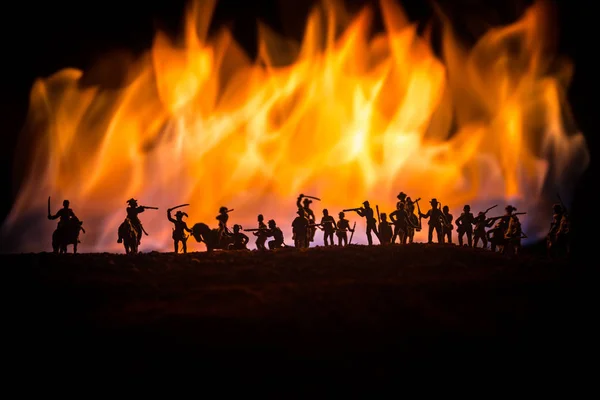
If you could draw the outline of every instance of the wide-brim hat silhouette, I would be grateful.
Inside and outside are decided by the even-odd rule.
[[[430,204],[439,204],[438,200],[435,198],[433,198],[430,200]]]
[[[137,203],[137,200],[133,198],[131,198],[125,202],[129,204],[136,203]]]
[[[482,211],[481,211],[477,214],[480,215],[484,215],[486,214]]]
[[[470,205],[465,205],[463,208],[463,210],[465,210],[469,209],[470,211]]]
[[[219,208],[219,212],[222,213],[226,213],[228,212],[228,208],[223,206]]]
[[[365,205],[369,205],[369,201],[367,201],[369,200],[365,201],[361,204]]]
[[[312,200],[308,199],[309,198],[304,198],[303,201],[304,204],[308,204],[312,203]]]
[[[178,217],[186,216],[186,217],[188,216],[187,213],[183,212],[180,210],[176,212],[175,216]]]
[[[517,210],[515,206],[514,208],[512,205],[507,205],[505,208],[506,211],[510,212],[515,211]]]
[[[406,193],[402,192],[400,192],[397,197],[398,199],[402,200],[406,199],[407,195]]]

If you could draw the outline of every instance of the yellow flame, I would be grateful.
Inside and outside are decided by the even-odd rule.
[[[100,83],[86,88],[82,71],[67,68],[35,83],[31,91],[30,111],[23,134],[21,156],[26,179],[4,228],[4,234],[23,235],[16,249],[23,251],[46,251],[54,224],[32,228],[30,216],[44,218],[48,193],[55,199],[53,213],[65,197],[88,228],[82,244],[82,251],[123,251],[117,243],[117,228],[125,216],[126,199],[134,196],[144,205],[161,207],[140,216],[150,236],[143,238],[142,249],[171,250],[171,227],[163,210],[181,203],[190,203],[188,225],[201,221],[215,226],[218,207],[234,208],[230,221],[254,227],[257,213],[276,220],[289,239],[297,194],[304,193],[322,198],[312,204],[318,217],[325,207],[335,216],[343,208],[358,207],[367,198],[384,212],[393,211],[400,190],[426,201],[434,197],[458,215],[466,203],[475,209],[510,202],[529,214],[523,219],[538,235],[546,226],[547,200],[543,196],[543,187],[560,182],[566,169],[581,173],[590,160],[584,138],[574,127],[565,95],[573,67],[550,52],[543,35],[547,18],[545,3],[535,3],[518,22],[488,31],[474,47],[466,48],[457,40],[447,20],[443,36],[443,60],[436,57],[427,40],[419,35],[400,7],[392,1],[381,1],[386,31],[372,35],[369,28],[372,11],[368,8],[349,19],[339,3],[326,1],[309,15],[302,44],[293,43],[260,25],[258,59],[251,61],[226,29],[209,38],[207,33],[215,1],[193,3],[188,12],[183,45],[158,32],[151,51],[130,65],[122,87],[116,88]],[[113,69],[102,71],[107,81],[114,80]],[[355,241],[364,242],[359,222]],[[190,244],[192,250],[202,250],[204,245]],[[426,238],[424,229],[416,240]],[[341,35],[335,33],[344,24]]]

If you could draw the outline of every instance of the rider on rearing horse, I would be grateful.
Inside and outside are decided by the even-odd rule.
[[[127,218],[136,231],[137,235],[138,246],[141,242],[141,238],[143,231],[142,225],[140,220],[138,214],[145,211],[145,206],[139,206],[136,199],[131,198],[127,202],[129,205],[126,210],[127,214],[126,220]],[[123,238],[119,236],[117,243],[122,243]]]
[[[77,219],[73,211],[69,207],[70,203],[69,200],[63,200],[63,208],[58,211],[55,215],[48,214],[48,220],[54,220],[60,218],[58,223],[57,230],[61,230],[66,227],[68,222],[72,219]]]

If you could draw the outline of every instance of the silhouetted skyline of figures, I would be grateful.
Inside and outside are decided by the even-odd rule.
[[[419,199],[413,200],[406,193],[400,192],[395,210],[390,213],[380,212],[377,205],[377,220],[369,201],[364,201],[362,207],[346,209],[338,213],[338,221],[324,208],[320,222],[316,224],[314,211],[309,207],[313,199],[320,201],[318,197],[301,195],[297,199],[297,216],[292,220],[293,246],[301,249],[309,247],[317,228],[323,231],[323,246],[336,246],[333,236],[337,236],[337,247],[350,245],[355,231],[356,221],[350,228],[350,221],[346,217],[346,212],[356,212],[359,217],[364,218],[368,245],[373,245],[373,232],[381,245],[397,244],[402,245],[413,243],[415,231],[421,231],[421,218],[428,219],[428,243],[434,243],[434,231],[438,243],[453,244],[452,233],[455,224],[457,231],[458,245],[476,248],[488,249],[512,255],[518,255],[525,235],[518,215],[526,215],[511,205],[506,205],[504,215],[487,218],[487,213],[499,205],[494,205],[483,211],[479,211],[475,217],[469,204],[464,205],[461,215],[455,221],[448,206],[443,207],[435,197],[430,200],[431,207],[425,214],[420,210]],[[174,226],[172,232],[175,253],[179,253],[180,245],[183,253],[187,253],[188,232],[199,242],[205,242],[208,252],[215,249],[228,250],[248,250],[249,237],[241,231],[253,232],[256,237],[256,249],[263,251],[286,247],[283,232],[272,218],[265,225],[263,214],[257,216],[258,228],[245,229],[239,224],[235,224],[231,232],[228,227],[229,213],[234,210],[224,206],[220,208],[217,216],[218,226],[213,230],[204,223],[197,223],[190,228],[183,219],[189,215],[179,209],[173,218],[172,211],[190,204],[181,204],[167,210],[167,218]],[[52,214],[48,197],[48,220],[60,219],[51,241],[55,252],[65,253],[67,245],[72,244],[76,254],[80,231],[85,233],[81,222],[71,208],[68,200],[63,200],[63,208]],[[118,243],[123,243],[126,253],[138,253],[142,234],[148,235],[139,217],[146,209],[158,209],[157,207],[139,206],[136,198],[127,199],[126,217],[118,229]],[[568,211],[562,202],[553,205],[549,232],[546,237],[548,253],[551,257],[568,256],[570,248],[569,237],[570,233]]]

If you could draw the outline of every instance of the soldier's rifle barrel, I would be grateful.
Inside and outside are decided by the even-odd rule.
[[[488,220],[495,220],[504,218],[508,218],[515,215],[523,215],[528,214],[525,212],[519,212],[509,215],[498,216],[494,217],[488,218]]]
[[[341,210],[344,212],[354,212],[364,209],[361,207],[357,208],[345,209]]]
[[[488,212],[494,208],[496,208],[498,205],[497,204],[495,205],[491,207],[490,207],[484,211],[484,214],[488,214],[486,213]]]
[[[243,231],[249,232],[266,231],[271,230],[268,228],[252,228],[250,229],[243,229]]]
[[[150,209],[157,210],[160,208],[156,207],[146,206],[141,206],[145,209]]]

